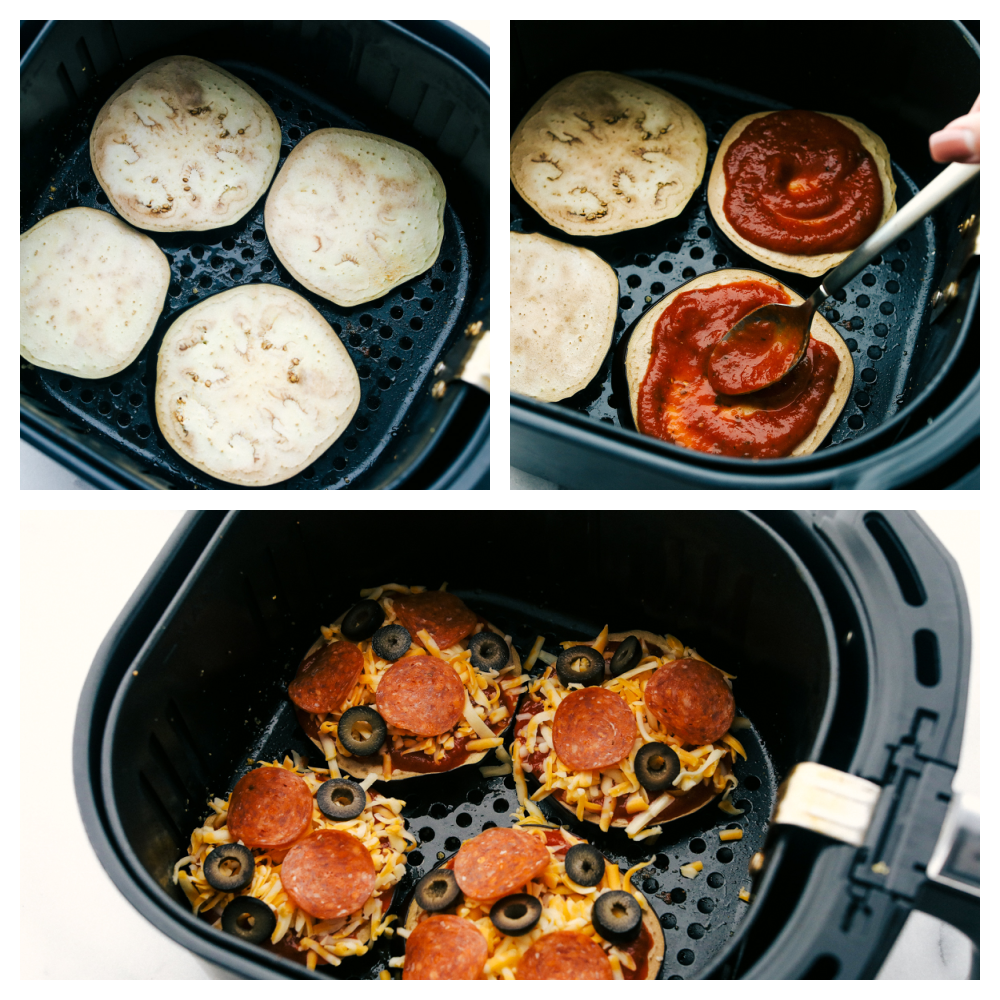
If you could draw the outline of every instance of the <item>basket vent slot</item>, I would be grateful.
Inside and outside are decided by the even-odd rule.
[[[803,980],[835,979],[840,969],[840,961],[834,956],[829,954],[825,954],[820,956],[816,959],[802,978]]]
[[[75,47],[76,52],[82,71],[91,74],[90,80],[96,76],[96,68],[85,39],[82,37],[77,40]]]
[[[912,606],[922,606],[928,599],[923,584],[908,553],[895,532],[883,515],[877,512],[868,512],[864,518],[864,523],[886,558],[899,586],[904,600]]]
[[[939,646],[936,633],[927,629],[920,629],[914,635],[914,648],[917,680],[923,687],[934,687],[939,683],[941,675]]]
[[[147,799],[160,819],[163,827],[170,833],[177,844],[185,844],[187,834],[183,833],[171,814],[162,801],[153,784],[144,772],[140,770],[139,777],[140,785],[145,793]]]
[[[65,94],[67,103],[71,108],[79,103],[78,96],[72,82],[68,72],[64,64],[60,63],[57,69],[57,76]]]

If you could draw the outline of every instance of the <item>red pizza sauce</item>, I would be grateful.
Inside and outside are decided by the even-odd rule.
[[[636,966],[634,972],[622,964],[621,969],[624,980],[645,980],[648,974],[648,958],[654,942],[644,921],[641,926],[640,933],[633,941],[616,945],[617,950],[630,955]]]
[[[788,303],[790,299],[783,290],[753,279],[679,293],[655,323],[649,364],[637,397],[638,431],[668,442],[712,454],[753,459],[787,457],[812,431],[832,392],[839,369],[839,359],[833,348],[812,338],[804,358],[789,375],[769,389],[738,396],[719,396],[707,380],[708,359],[715,345],[735,323],[757,307],[772,302]]]
[[[808,256],[856,249],[878,226],[883,212],[883,187],[874,158],[863,146],[857,134],[837,120],[817,112],[794,110],[774,113],[750,122],[728,149],[723,164],[727,189],[722,207],[728,221],[740,236],[757,246],[783,253]]]

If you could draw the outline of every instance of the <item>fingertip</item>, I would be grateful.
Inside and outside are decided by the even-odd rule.
[[[971,130],[962,128],[956,129],[948,128],[932,134],[929,138],[929,148],[932,159],[937,162],[967,162],[978,156],[978,145],[975,137]]]

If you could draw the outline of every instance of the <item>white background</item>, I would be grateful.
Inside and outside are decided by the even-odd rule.
[[[78,815],[72,783],[71,740],[77,701],[91,661],[112,623],[182,515],[178,512],[24,512],[21,517],[21,850],[21,976],[30,979],[201,979],[225,976],[167,938],[141,917],[115,888],[98,863]],[[974,671],[958,786],[978,795],[979,782],[978,640],[979,636],[979,519],[977,513],[921,512],[961,565],[973,617]],[[967,942],[949,928],[916,913],[884,971],[896,978],[963,977],[967,963]]]

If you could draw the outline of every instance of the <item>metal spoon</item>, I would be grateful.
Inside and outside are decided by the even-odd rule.
[[[979,165],[952,164],[943,171],[827,276],[809,298],[797,306],[770,304],[759,307],[740,320],[715,346],[709,358],[707,373],[709,383],[720,394],[741,395],[768,387],[784,378],[803,358],[809,343],[809,329],[815,312],[825,299],[848,284],[875,256],[979,173]]]

